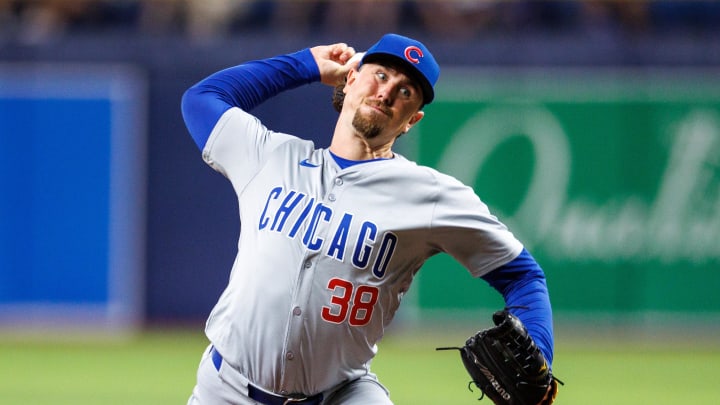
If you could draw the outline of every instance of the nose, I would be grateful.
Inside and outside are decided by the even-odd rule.
[[[394,95],[394,89],[389,85],[384,85],[386,86],[382,86],[378,89],[377,96],[385,105],[391,105],[393,101]]]

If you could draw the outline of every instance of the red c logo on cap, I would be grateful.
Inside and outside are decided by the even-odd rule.
[[[405,49],[404,54],[405,58],[409,61],[415,64],[419,64],[420,60],[424,55],[422,51],[419,47],[415,46],[410,46]]]

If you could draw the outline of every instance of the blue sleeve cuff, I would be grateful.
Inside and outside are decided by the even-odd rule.
[[[552,365],[554,345],[552,310],[544,272],[527,250],[523,249],[519,256],[507,264],[481,277],[494,288],[501,293],[510,312],[517,316],[523,323],[548,362],[548,367]]]
[[[219,71],[207,77],[186,91],[182,99],[181,110],[187,127],[197,146],[202,150],[217,120],[231,107],[237,107],[249,111],[266,100],[284,91],[320,80],[320,72],[309,48],[297,52],[262,60],[253,61]]]

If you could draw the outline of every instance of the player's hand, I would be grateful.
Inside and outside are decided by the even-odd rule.
[[[348,72],[359,64],[360,58],[353,58],[356,53],[353,48],[344,43],[338,43],[332,45],[316,46],[310,49],[319,69],[322,83],[332,86],[338,85],[344,82]]]

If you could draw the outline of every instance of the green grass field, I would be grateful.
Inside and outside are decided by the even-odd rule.
[[[111,404],[135,405],[184,404],[194,384],[196,367],[206,341],[199,331],[146,332],[130,339],[92,339],[82,340],[52,336],[33,338],[0,335],[0,404],[16,405]],[[567,341],[557,340],[555,372],[566,384],[561,390],[556,405],[641,405],[717,404],[720,397],[720,384],[716,381],[720,374],[720,345],[706,343],[697,347],[687,344],[678,347],[670,340],[647,342],[634,340],[624,345],[612,340],[586,340],[577,338]],[[491,404],[488,399],[478,402],[479,391],[470,392],[467,387],[468,378],[455,351],[434,351],[435,347],[460,343],[463,338],[456,334],[444,335],[436,333],[414,334],[405,332],[387,335],[372,368],[390,390],[396,405]]]

